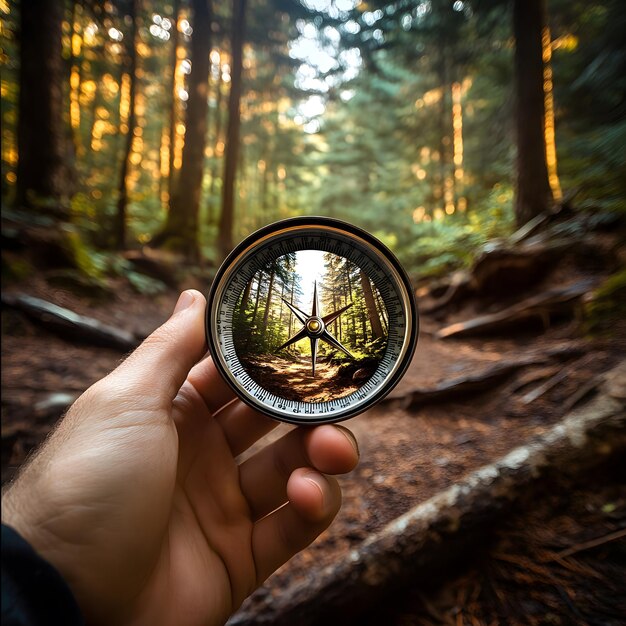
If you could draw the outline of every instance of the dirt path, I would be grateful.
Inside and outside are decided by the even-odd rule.
[[[322,402],[342,397],[357,390],[359,386],[348,379],[338,379],[337,374],[340,367],[321,360],[317,360],[315,374],[313,375],[310,357],[301,357],[296,360],[285,358],[271,354],[265,354],[252,357],[248,357],[243,364],[253,379],[262,386],[278,396],[291,400],[302,402]]]
[[[446,405],[424,407],[414,412],[376,408],[345,423],[358,437],[361,453],[360,465],[350,474],[339,478],[344,494],[343,507],[333,525],[309,548],[298,555],[265,583],[247,603],[250,608],[271,601],[273,596],[287,592],[292,583],[306,581],[331,562],[346,557],[351,548],[398,515],[534,435],[542,433],[563,414],[565,402],[592,377],[612,366],[625,346],[598,343],[589,346],[594,358],[575,362],[568,378],[528,406],[521,399],[532,385],[520,385],[520,379],[513,379],[482,395]],[[3,315],[2,336],[2,439],[3,481],[11,477],[31,448],[46,436],[54,422],[38,413],[36,406],[54,392],[83,389],[115,367],[123,355],[115,352],[70,345],[32,326],[16,314]],[[437,324],[425,318],[416,355],[406,375],[393,393],[400,396],[413,388],[434,385],[464,373],[476,372],[500,360],[517,358],[530,351],[542,351],[571,339],[571,327],[558,327],[540,335],[501,339],[444,342],[434,340],[430,334]],[[113,302],[90,303],[65,292],[57,293],[38,286],[35,294],[109,323],[149,331],[168,317],[178,294],[167,294],[157,300],[121,291]],[[293,386],[313,401],[332,390],[319,388],[320,380],[328,381],[333,374],[332,367],[320,361],[315,380],[310,376],[310,362],[282,359],[271,363],[272,375]],[[286,432],[291,426],[282,425],[247,453],[252,454],[260,446]]]

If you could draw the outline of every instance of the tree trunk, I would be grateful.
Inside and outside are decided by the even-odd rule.
[[[251,288],[252,284],[252,279],[246,285],[241,299],[239,317],[241,322],[245,322],[247,305],[250,297]]]
[[[21,48],[19,79],[19,115],[17,133],[19,160],[17,168],[17,190],[16,201],[18,205],[41,208],[46,199],[55,201],[55,211],[63,216],[69,215],[68,199],[72,192],[73,172],[68,162],[69,148],[63,120],[63,97],[64,73],[61,42],[63,14],[63,3],[43,0],[31,0],[20,4],[21,18],[20,44]]]
[[[222,205],[219,226],[218,247],[222,258],[226,257],[233,247],[233,238],[235,186],[239,147],[240,111],[243,45],[245,34],[245,22],[246,0],[234,0],[232,28],[231,49],[232,60],[231,71],[231,85],[228,106],[228,121],[226,138],[222,197]]]
[[[441,98],[439,104],[438,119],[439,131],[439,149],[440,157],[439,166],[440,185],[439,190],[440,196],[437,200],[436,205],[444,209],[449,201],[451,189],[448,189],[448,181],[452,180],[451,167],[452,159],[450,154],[451,142],[451,128],[452,118],[451,107],[449,102],[450,84],[448,66],[449,48],[445,37],[439,46],[439,50],[440,54],[438,66],[438,75],[441,92]]]
[[[168,169],[168,198],[171,200],[174,189],[174,150],[176,139],[176,110],[177,94],[175,93],[176,77],[176,70],[178,63],[177,53],[179,40],[179,33],[178,24],[180,16],[180,0],[174,0],[173,11],[173,17],[172,40],[170,54],[170,62],[171,72],[170,87],[169,91],[170,95],[169,128],[169,145],[168,158],[169,162]]]
[[[275,275],[275,271],[272,271],[270,275],[270,279],[266,301],[266,305],[264,313],[262,329],[262,334],[265,336],[267,329],[270,307],[271,309],[271,300],[273,292],[274,281]]]
[[[354,305],[350,311],[349,309],[349,316],[351,321],[352,331],[352,341],[356,344],[357,339],[356,326],[356,319],[355,321],[356,313]],[[352,286],[352,282],[350,274],[350,270],[346,261],[346,271],[347,283],[349,302],[353,302]]]
[[[375,297],[378,308],[379,316],[382,322],[383,328],[386,334],[388,328],[388,322],[386,309],[381,297],[379,293],[375,292]]]
[[[255,331],[255,327],[259,304],[263,274],[264,273],[260,272],[258,277],[257,284],[257,289],[255,298],[255,302],[252,316],[251,323],[246,342],[245,349],[248,350],[250,346],[253,335]]]
[[[162,245],[166,243],[173,249],[184,254],[190,262],[199,260],[198,238],[198,219],[204,164],[204,157],[208,119],[208,86],[210,65],[212,9],[210,0],[193,0],[193,31],[191,45],[192,70],[189,76],[189,94],[185,122],[185,141],[183,151],[181,168],[176,183],[176,190],[170,198],[170,207],[165,228],[155,239],[155,245]]]
[[[372,339],[378,339],[384,335],[377,309],[371,284],[367,275],[361,270],[360,273],[360,279],[366,305],[371,328],[372,330]]]
[[[211,172],[208,213],[207,219],[209,224],[213,224],[217,206],[214,200],[218,168],[218,145],[220,140],[221,132],[222,115],[221,113],[223,93],[222,65],[220,60],[218,67],[218,75],[216,91],[215,129],[213,156],[213,160]]]
[[[140,0],[133,0],[130,6],[131,29],[129,38],[126,47],[126,59],[127,71],[130,81],[128,113],[124,150],[121,164],[116,218],[115,223],[115,240],[117,249],[122,250],[126,248],[126,231],[128,196],[128,174],[130,167],[130,159],[136,121],[135,105],[137,84],[137,17]]]
[[[292,279],[291,293],[290,296],[290,303],[294,306],[295,283],[295,272]],[[289,337],[291,337],[293,333],[293,326],[294,316],[290,309],[289,326]]]
[[[365,345],[368,341],[367,323],[367,319],[363,308],[361,308],[360,317],[362,336],[362,345]]]
[[[517,178],[516,183],[515,213],[517,225],[521,226],[539,214],[548,211],[553,200],[552,192],[549,183],[546,159],[544,126],[545,120],[545,110],[543,84],[542,31],[545,24],[545,7],[544,0],[515,0],[513,10],[513,24],[515,40],[514,70],[516,89]]]

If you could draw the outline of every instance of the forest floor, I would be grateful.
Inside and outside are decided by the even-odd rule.
[[[418,387],[430,387],[467,373],[477,374],[499,362],[544,354],[552,348],[575,344],[583,349],[559,365],[543,364],[526,367],[488,392],[458,401],[424,407],[409,411],[394,405],[375,408],[345,423],[357,436],[362,456],[358,468],[339,479],[344,492],[344,504],[334,524],[312,545],[279,570],[243,606],[249,611],[288,591],[291,585],[311,580],[327,566],[347,557],[350,550],[391,520],[480,467],[548,429],[566,413],[568,399],[590,379],[614,366],[625,354],[624,331],[608,341],[581,339],[574,321],[539,332],[517,333],[512,337],[443,341],[432,338],[442,322],[424,317],[416,357],[392,396],[399,397]],[[490,624],[495,623],[620,624],[619,604],[625,596],[626,565],[624,542],[608,541],[572,560],[545,560],[546,554],[623,529],[626,524],[626,494],[623,474],[606,467],[601,478],[546,487],[546,494],[532,507],[499,528],[489,549],[468,567],[452,574],[442,588],[401,591],[378,617],[371,616],[371,624]],[[61,394],[75,395],[115,367],[123,355],[115,351],[68,344],[29,323],[9,310],[2,316],[2,481],[10,479],[31,448],[42,440],[53,425],[50,409]],[[46,285],[45,281],[36,278],[25,284],[8,285],[5,290],[38,296],[111,324],[145,335],[168,317],[176,298],[175,292],[148,298],[121,286],[111,298],[94,302]],[[530,403],[525,394],[559,368],[567,368],[567,377]],[[292,428],[282,424],[246,454]]]
[[[338,365],[334,365],[321,359],[316,362],[315,374],[312,373],[311,356],[285,358],[272,354],[261,354],[259,355],[249,355],[241,359],[244,366],[253,379],[263,387],[278,396],[290,400],[301,402],[323,402],[343,397],[357,390],[361,384],[337,376],[340,369]]]

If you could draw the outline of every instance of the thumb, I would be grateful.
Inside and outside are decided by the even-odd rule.
[[[174,399],[192,367],[200,360],[206,351],[204,318],[206,303],[204,296],[196,290],[188,290],[181,293],[171,317],[151,334],[108,378],[116,385],[118,390],[125,389],[134,396],[141,393],[167,405]]]

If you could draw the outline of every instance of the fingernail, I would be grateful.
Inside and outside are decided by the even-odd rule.
[[[187,308],[192,305],[195,299],[195,295],[190,291],[184,291],[180,295],[174,310],[173,315]]]
[[[360,453],[357,441],[353,434],[346,428],[335,424],[335,428],[345,436],[348,440],[354,449],[358,457],[360,457]]]
[[[325,479],[318,473],[314,471],[308,471],[302,476],[305,480],[316,487],[320,493],[322,500],[322,504],[325,508],[325,494],[324,496]]]

